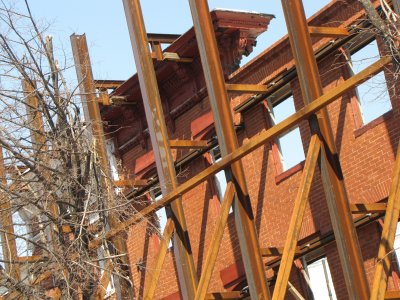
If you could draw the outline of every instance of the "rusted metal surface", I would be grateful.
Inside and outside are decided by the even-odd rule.
[[[152,273],[150,277],[150,283],[146,289],[146,293],[144,297],[145,300],[152,300],[154,297],[161,272],[165,257],[168,251],[168,246],[175,228],[174,227],[174,222],[170,217],[167,221],[163,234],[159,248],[155,261]]]
[[[361,252],[352,218],[346,190],[344,184],[337,152],[327,111],[328,110],[324,109],[318,113],[318,124],[325,146],[322,152],[320,168],[332,226],[335,233],[338,250],[349,297],[352,299],[369,299],[369,288],[364,269]],[[318,69],[312,46],[307,23],[302,2],[297,0],[282,0],[282,4],[289,35],[290,42],[297,69],[304,102],[307,104],[312,102],[323,95],[322,86]]]
[[[382,213],[386,211],[387,207],[387,203],[359,203],[355,204],[350,204],[350,207],[353,214],[358,214],[377,213]]]
[[[159,93],[158,86],[151,54],[148,48],[148,42],[139,0],[123,0],[124,7],[133,50],[140,86],[148,126],[159,179],[162,192],[164,196],[176,190],[178,186],[173,159],[170,150],[168,134]],[[175,224],[174,251],[178,273],[179,282],[182,295],[185,299],[194,299],[197,287],[198,280],[192,256],[192,252],[188,236],[183,208],[180,198],[173,203],[168,211]]]
[[[313,179],[321,148],[321,143],[318,136],[314,134],[311,139],[302,176],[298,192],[296,197],[287,235],[285,241],[284,250],[282,256],[282,262],[279,268],[278,274],[272,299],[275,300],[284,299],[285,297],[289,281],[290,274],[296,252],[297,243],[299,238],[302,223],[305,213]]]
[[[221,207],[220,215],[218,220],[215,226],[214,232],[210,242],[209,248],[200,279],[196,295],[196,300],[201,300],[205,298],[214,268],[218,253],[220,247],[224,232],[225,227],[228,219],[229,211],[235,196],[235,188],[232,182],[228,182],[223,201]]]
[[[74,35],[70,36],[78,81],[80,90],[85,119],[89,123],[88,128],[95,142],[95,150],[99,160],[99,164],[103,174],[101,178],[103,186],[107,188],[107,206],[114,206],[114,198],[111,183],[111,173],[107,155],[106,145],[100,111],[95,92],[96,92],[87,43],[85,35]],[[115,276],[115,280],[120,283],[121,289],[117,291],[118,297],[124,299],[130,298],[131,294],[130,283],[118,276]],[[127,253],[126,242],[120,237],[116,237],[111,240],[115,248],[119,254]],[[108,222],[111,228],[116,226],[120,223],[117,217],[112,214],[108,214]],[[127,257],[122,255],[121,260],[127,267],[129,264]]]
[[[214,117],[215,127],[222,156],[223,157],[235,151],[238,147],[238,143],[233,124],[233,119],[225,85],[223,72],[221,64],[216,40],[207,1],[201,0],[189,0],[193,21],[209,97]],[[241,162],[237,161],[224,171],[228,180],[234,183],[236,189],[236,193],[233,205],[236,229],[238,236],[242,258],[245,268],[247,281],[252,299],[270,299],[269,289],[266,278],[257,235],[254,223],[254,219],[246,183],[243,167]]]
[[[149,43],[153,43],[155,42],[167,44],[171,44],[181,36],[182,35],[176,34],[170,34],[152,33],[147,33],[147,39]]]
[[[209,146],[208,141],[204,140],[170,140],[170,146],[172,150],[172,148],[191,149],[203,149]]]
[[[254,137],[249,140],[249,142],[243,145],[233,152],[227,155],[220,160],[181,185],[158,201],[148,206],[127,220],[114,227],[103,236],[90,242],[90,248],[94,248],[99,246],[103,238],[109,239],[118,234],[130,226],[140,221],[144,216],[148,216],[160,209],[168,205],[183,194],[187,192],[211,176],[224,169],[234,162],[239,160],[256,149],[262,146],[266,143],[278,137],[293,127],[301,121],[306,119],[337,99],[351,89],[365,81],[371,76],[380,72],[384,66],[391,62],[391,58],[385,57],[373,64],[354,76],[340,84],[334,89],[327,92],[322,96],[304,107],[283,121]]]
[[[384,299],[387,286],[387,282],[389,271],[391,267],[391,257],[390,253],[393,252],[393,247],[400,210],[400,144],[399,142],[397,150],[396,160],[393,172],[393,177],[388,200],[382,231],[378,252],[371,295],[371,300],[379,300]]]
[[[5,262],[5,270],[13,279],[20,280],[20,270],[18,262],[17,264],[18,257],[17,248],[12,216],[12,206],[9,198],[6,193],[2,193],[2,195],[0,198],[0,225],[2,230],[0,232],[3,258]],[[3,149],[0,147],[0,179],[3,185],[7,185],[6,175],[4,163],[3,153]]]
[[[328,27],[319,27],[309,26],[309,33],[314,37],[328,37],[335,38],[346,37],[350,34],[346,28]]]

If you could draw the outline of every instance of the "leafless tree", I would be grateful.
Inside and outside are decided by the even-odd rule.
[[[100,167],[92,139],[88,138],[87,123],[83,122],[77,85],[73,86],[64,75],[70,66],[68,59],[62,55],[62,61],[57,60],[51,37],[46,37],[46,26],[38,25],[32,16],[27,0],[25,0],[25,12],[19,12],[11,6],[12,1],[0,1],[0,180],[0,234],[1,238],[0,277],[0,294],[13,298],[44,299],[57,292],[65,299],[93,298],[98,290],[101,276],[105,269],[117,279],[129,280],[122,258],[126,254],[117,252],[111,244],[104,242],[103,246],[96,250],[89,249],[88,242],[107,228],[107,217],[111,212],[119,218],[135,212],[134,208],[122,193],[112,192],[118,206],[110,207],[108,202],[109,192],[104,184],[105,173]],[[109,184],[113,184],[112,178],[106,178]]]

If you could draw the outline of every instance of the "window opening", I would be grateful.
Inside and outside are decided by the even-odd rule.
[[[392,109],[390,98],[386,82],[384,71],[382,71],[377,74],[358,86],[355,89],[362,120],[363,124],[367,124],[368,123]],[[352,52],[350,56],[349,64],[352,75],[356,74],[363,70],[380,59],[379,48],[375,39],[366,45]]]
[[[283,134],[277,139],[276,144],[278,148],[279,152],[279,158],[277,158],[281,161],[283,172],[291,168],[301,162],[305,160],[304,150],[301,137],[300,131],[298,125],[289,131]],[[296,112],[294,104],[294,100],[293,95],[291,95],[282,101],[275,105],[274,105],[269,98],[268,102],[269,114],[272,121],[272,126],[284,120],[294,113]]]
[[[303,257],[303,263],[306,273],[309,277],[310,287],[314,297],[314,299],[318,299],[325,300],[323,299],[331,300],[335,300],[337,299],[328,263],[326,256],[310,263],[307,263]]]

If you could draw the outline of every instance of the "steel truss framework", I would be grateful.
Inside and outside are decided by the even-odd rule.
[[[163,197],[122,223],[117,221],[113,215],[109,216],[110,230],[100,237],[90,242],[90,248],[94,249],[100,246],[104,240],[111,240],[119,252],[126,252],[126,246],[120,236],[122,232],[163,207],[167,207],[168,220],[154,265],[152,276],[145,292],[145,299],[154,299],[161,268],[173,233],[180,288],[184,299],[233,299],[241,296],[235,292],[207,293],[230,208],[233,204],[236,226],[251,299],[284,299],[288,289],[295,289],[289,282],[289,276],[298,249],[297,245],[315,169],[317,165],[321,173],[325,193],[348,293],[351,299],[385,299],[390,260],[388,253],[392,250],[400,207],[400,148],[398,148],[390,192],[386,206],[371,206],[374,212],[381,211],[385,213],[385,217],[372,289],[368,286],[354,223],[328,116],[326,106],[373,75],[378,73],[391,62],[391,58],[385,57],[327,92],[323,91],[309,34],[343,37],[348,34],[344,28],[308,27],[301,0],[282,0],[290,41],[304,100],[304,107],[285,120],[254,137],[246,144],[239,147],[233,125],[233,119],[227,95],[228,90],[259,93],[269,91],[266,86],[259,85],[225,84],[207,0],[189,0],[205,78],[215,122],[215,126],[222,155],[222,159],[182,184],[178,186],[171,151],[171,147],[204,147],[198,143],[194,145],[189,141],[169,141],[152,60],[158,56],[150,52],[139,0],[123,0],[153,149]],[[245,156],[298,124],[301,120],[308,120],[312,133],[305,164],[296,198],[284,247],[275,287],[271,296],[266,278],[260,245],[258,241],[241,160]],[[219,217],[212,235],[202,274],[199,279],[194,266],[182,203],[181,196],[222,169],[226,171],[228,185],[223,200]],[[85,36],[73,35],[71,39],[78,76],[86,105],[87,117],[91,122],[93,136],[96,140],[97,150],[103,169],[109,170],[98,102],[95,96],[96,83],[93,79]],[[11,251],[8,260],[12,262],[18,260],[11,222],[11,215],[3,213],[1,221],[8,234],[3,234],[2,239]],[[109,285],[110,269],[100,280],[102,287]],[[136,182],[117,182],[117,186],[135,186]],[[98,289],[96,299],[103,299],[105,289]],[[129,284],[122,281],[121,286],[129,291]],[[4,167],[0,158],[0,173],[4,173]],[[15,268],[13,276],[18,279],[19,270]],[[39,118],[36,124],[38,130],[42,130]],[[2,211],[9,211],[6,201]],[[33,87],[25,83],[24,88],[28,90]],[[11,263],[6,265],[6,269],[10,268]]]
[[[250,292],[251,299],[283,299],[289,287],[294,290],[288,279],[296,253],[300,230],[316,165],[320,169],[332,224],[348,292],[351,299],[384,299],[390,262],[388,254],[392,249],[400,206],[394,201],[400,197],[400,156],[398,152],[393,177],[393,182],[387,205],[385,221],[378,256],[378,262],[371,292],[367,282],[358,241],[339,161],[327,112],[326,106],[348,91],[383,69],[392,59],[385,57],[328,92],[323,93],[316,61],[312,47],[310,35],[343,37],[349,33],[343,28],[308,27],[301,0],[281,0],[284,12],[305,106],[287,119],[251,139],[249,143],[239,147],[233,125],[233,120],[227,94],[227,90],[259,93],[269,91],[265,86],[255,85],[225,84],[207,0],[189,0],[198,45],[222,157],[221,161],[207,168],[199,174],[178,186],[171,154],[171,146],[179,147],[179,143],[169,141],[152,60],[155,55],[150,52],[139,0],[123,0],[148,124],[163,198],[145,208],[137,215],[113,228],[102,237],[91,242],[90,246],[96,248],[104,238],[109,239],[163,207],[168,207],[168,222],[164,231],[162,243],[155,261],[154,269],[159,270],[163,263],[173,231],[175,231],[175,253],[182,296],[186,299],[213,299],[217,297],[233,299],[241,296],[235,292],[206,294],[216,260],[230,208],[233,204],[240,246]],[[261,251],[257,238],[242,165],[240,159],[257,148],[272,140],[305,119],[309,120],[312,136],[284,247],[274,292],[270,295],[261,257]],[[220,215],[213,233],[202,274],[198,279],[191,254],[184,214],[181,208],[182,195],[222,169],[226,171],[227,187],[223,200]],[[160,272],[153,272],[145,294],[145,299],[152,299],[155,295]],[[187,141],[181,141],[180,145],[187,145]]]

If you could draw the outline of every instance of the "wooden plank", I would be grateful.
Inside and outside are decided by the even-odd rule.
[[[383,57],[378,61],[339,85],[335,88],[328,91],[325,94],[309,104],[308,104],[286,119],[269,129],[250,139],[250,141],[233,152],[225,156],[219,161],[201,172],[192,178],[182,184],[176,189],[163,197],[161,200],[154,203],[145,208],[135,215],[114,227],[103,236],[97,238],[89,242],[90,248],[94,248],[100,245],[104,238],[108,239],[123,231],[128,227],[142,220],[143,216],[147,216],[168,205],[183,194],[187,192],[209,177],[222,170],[234,162],[242,158],[256,149],[262,146],[266,143],[276,138],[281,134],[293,127],[302,120],[307,119],[308,117],[334,101],[339,97],[344,94],[355,86],[362,83],[373,75],[381,71],[384,66],[392,61],[390,57]]]
[[[150,276],[150,282],[145,295],[144,300],[152,300],[155,294],[159,277],[161,273],[163,264],[168,250],[168,246],[175,228],[174,223],[171,218],[168,218],[163,234],[154,265]]]
[[[120,179],[122,180],[118,180],[114,181],[114,185],[117,187],[140,187],[147,186],[148,184],[148,180],[140,179]]]
[[[400,291],[386,291],[384,299],[387,300],[393,300],[397,299],[395,300],[400,300]]]
[[[250,93],[257,94],[264,93],[268,91],[268,87],[266,85],[256,84],[225,84],[227,91],[236,92]]]
[[[221,292],[211,293],[207,294],[205,298],[203,299],[210,300],[214,300],[233,299],[241,299],[242,297],[241,292],[239,291],[230,291],[228,292]]]
[[[172,149],[176,148],[191,149],[203,149],[209,146],[208,141],[204,140],[170,140],[170,148]]]
[[[387,203],[368,203],[370,204],[364,203],[357,203],[355,204],[350,204],[350,208],[353,214],[357,214],[376,213],[380,213],[385,212],[387,207]]]
[[[396,159],[393,171],[393,177],[388,199],[386,212],[381,236],[381,240],[379,245],[375,271],[371,294],[371,299],[378,300],[384,299],[387,286],[387,280],[389,271],[391,267],[391,255],[388,254],[393,251],[393,247],[400,210],[400,142],[398,145]]]
[[[316,37],[324,37],[337,38],[346,37],[350,34],[346,28],[336,27],[321,27],[309,26],[309,32],[311,36]]]
[[[284,251],[282,255],[282,262],[280,265],[273,295],[272,300],[284,299],[286,292],[296,250],[297,243],[299,238],[301,227],[306,208],[310,190],[319,156],[320,156],[321,144],[318,136],[314,134],[311,139],[306,159],[305,164],[295,202],[285,242]]]
[[[197,300],[201,300],[205,298],[214,268],[221,242],[228,217],[230,208],[232,204],[235,194],[235,188],[232,182],[228,182],[223,201],[221,207],[220,215],[214,229],[213,235],[210,242],[209,248],[205,262],[203,272],[202,272],[195,298]]]

